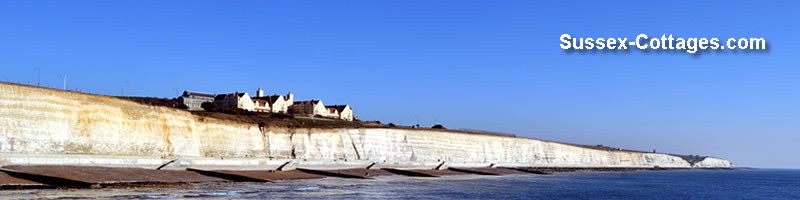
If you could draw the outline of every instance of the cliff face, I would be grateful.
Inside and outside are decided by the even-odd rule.
[[[0,84],[0,152],[23,153],[55,153],[115,155],[159,156],[221,156],[242,157],[246,155],[264,156],[264,145],[261,133],[257,126],[212,119],[200,119],[187,112],[163,107],[148,106],[116,98],[5,84]]]
[[[188,112],[169,108],[149,106],[109,97],[0,83],[0,153],[27,154],[82,154],[112,156],[198,157],[261,158],[308,160],[362,160],[397,163],[432,162],[442,161],[480,165],[495,163],[499,165],[512,166],[614,167],[732,167],[729,161],[710,157],[693,165],[679,157],[664,154],[600,150],[532,139],[426,130],[386,129],[379,128],[343,129],[309,129],[261,128],[255,124],[239,123],[195,116]]]
[[[708,157],[703,160],[697,163],[694,163],[693,167],[702,168],[717,168],[721,166],[733,167],[732,166],[732,164],[727,160],[712,157]]]

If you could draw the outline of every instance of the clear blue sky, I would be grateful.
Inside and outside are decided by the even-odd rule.
[[[272,93],[294,92],[298,99],[322,98],[326,103],[352,105],[359,118],[408,125],[418,123],[429,126],[439,122],[450,128],[469,128],[511,133],[523,136],[581,144],[596,144],[649,151],[709,155],[726,158],[740,166],[800,168],[800,81],[798,5],[797,1],[766,1],[668,2],[654,1],[606,2],[456,1],[44,1],[0,1],[0,81],[35,83],[39,67],[43,86],[60,87],[62,74],[68,74],[68,87],[105,94],[174,97],[176,89],[212,92],[254,91],[259,86]],[[641,32],[652,36],[671,33],[683,37],[766,37],[770,51],[759,53],[734,52],[706,53],[696,56],[683,53],[644,53],[638,49],[625,52],[567,53],[559,48],[559,35],[566,33],[580,37],[634,37]]]

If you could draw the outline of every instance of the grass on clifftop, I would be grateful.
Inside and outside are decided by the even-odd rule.
[[[295,116],[283,114],[259,113],[249,112],[246,114],[232,114],[219,112],[199,111],[191,111],[192,114],[203,117],[246,123],[259,124],[260,126],[271,127],[302,128],[350,128],[373,127],[382,127],[385,125],[379,124],[370,124],[365,122],[357,121],[334,120],[322,118],[315,118]]]

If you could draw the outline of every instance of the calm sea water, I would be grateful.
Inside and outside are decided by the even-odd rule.
[[[291,198],[308,199],[369,199],[382,198],[405,199],[598,199],[800,199],[800,170],[689,170],[683,171],[602,172],[583,172],[546,175],[478,176],[455,176],[443,178],[412,178],[400,176],[382,177],[371,180],[362,180],[331,178],[322,179],[286,181],[274,183],[233,183],[193,184],[167,188],[129,188],[14,190],[0,191],[0,198],[5,199],[189,199],[283,199]]]

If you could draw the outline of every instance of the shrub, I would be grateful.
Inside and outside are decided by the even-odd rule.
[[[237,115],[256,115],[256,113],[255,112],[251,112],[243,109],[235,108],[222,108],[220,112],[228,114]]]
[[[184,104],[178,103],[174,104],[176,105],[175,108],[182,109],[188,109],[189,107]]]
[[[280,113],[276,113],[269,116],[272,118],[285,119],[293,119],[294,117],[294,116],[286,114]]]
[[[218,105],[211,102],[205,102],[201,104],[201,109],[202,107],[205,111],[214,112],[220,112],[221,110],[221,109]]]

